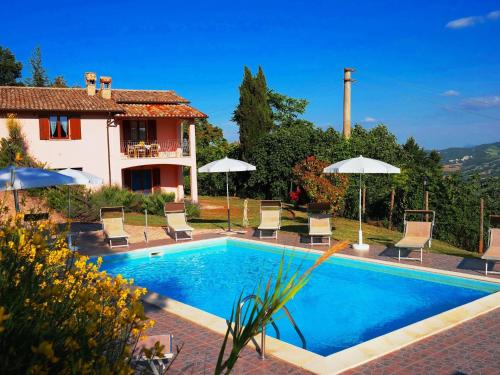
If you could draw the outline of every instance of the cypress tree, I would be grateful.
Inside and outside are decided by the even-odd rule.
[[[41,47],[36,47],[31,58],[30,57],[30,62],[32,70],[32,76],[28,83],[30,86],[39,87],[44,87],[49,86],[49,80],[47,76],[46,72],[42,64]]]
[[[243,80],[240,86],[240,96],[239,103],[233,115],[233,120],[239,125],[239,136],[243,160],[249,160],[252,151],[259,139],[270,131],[273,125],[272,116],[272,111],[268,101],[268,90],[265,76],[260,66],[257,74],[254,78],[249,68],[245,66]]]

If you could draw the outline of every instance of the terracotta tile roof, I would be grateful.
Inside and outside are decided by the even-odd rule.
[[[173,91],[155,90],[132,90],[112,89],[112,99],[119,103],[138,103],[161,104],[189,103],[189,101],[183,98],[178,95]]]
[[[186,104],[121,104],[125,112],[117,115],[117,117],[126,117],[130,118],[137,117],[145,117],[166,118],[170,117],[187,118],[205,118],[208,116],[203,113]]]
[[[0,111],[63,111],[86,112],[111,112],[123,117],[168,117],[191,118],[203,118],[208,116],[188,105],[188,101],[172,91],[148,90],[128,90],[112,89],[112,99],[103,99],[98,92],[93,97],[87,94],[86,89],[78,88],[46,88],[24,87],[6,87],[0,87]]]
[[[85,89],[77,88],[49,88],[27,87],[12,87],[6,86],[0,88],[0,110],[7,111],[67,111],[90,112],[113,112],[115,113],[123,111],[119,104],[112,100],[104,99],[97,94],[93,96],[89,96]]]

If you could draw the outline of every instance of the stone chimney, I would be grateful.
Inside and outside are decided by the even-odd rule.
[[[90,96],[94,96],[96,93],[96,74],[93,72],[85,72],[84,76],[87,93]]]
[[[111,99],[111,84],[112,80],[111,77],[104,76],[100,76],[100,94],[102,98],[107,99]]]
[[[352,68],[344,68],[344,103],[343,111],[344,109],[343,116],[343,137],[347,139],[350,138],[351,130],[351,82],[354,82],[351,78],[351,72],[356,71]]]

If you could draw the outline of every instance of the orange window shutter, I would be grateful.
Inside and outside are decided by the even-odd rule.
[[[81,139],[81,119],[77,117],[74,117],[70,118],[70,138],[76,140],[77,140]]]
[[[50,132],[49,119],[44,117],[45,118],[39,118],[39,126],[40,140],[48,140],[50,137]]]

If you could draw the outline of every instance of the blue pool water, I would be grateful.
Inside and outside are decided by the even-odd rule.
[[[328,355],[474,300],[500,289],[496,284],[423,272],[335,257],[315,270],[311,280],[287,306],[307,340],[307,349],[322,355]],[[135,284],[224,318],[229,318],[234,301],[243,289],[244,295],[252,293],[260,279],[266,279],[277,270],[284,248],[230,240],[221,239],[209,242],[184,244],[161,249],[159,256],[150,256],[151,250],[104,257],[103,268],[112,274],[134,279]],[[277,318],[282,340],[301,347],[301,342],[286,318]],[[319,255],[286,250],[286,254],[292,257],[293,267],[309,267]],[[273,328],[268,328],[268,334],[274,335]]]

